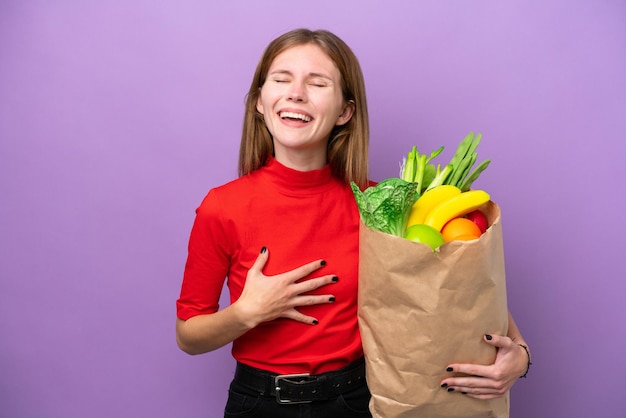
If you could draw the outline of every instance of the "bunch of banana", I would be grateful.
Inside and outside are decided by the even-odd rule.
[[[415,224],[424,224],[440,231],[447,222],[454,218],[459,217],[479,208],[490,200],[490,195],[486,192],[482,190],[471,190],[462,192],[460,188],[450,185],[439,185],[425,192],[412,206],[407,225],[408,227]]]

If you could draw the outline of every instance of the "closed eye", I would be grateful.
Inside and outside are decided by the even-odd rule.
[[[308,81],[310,85],[312,85],[316,87],[327,87],[332,84],[332,80],[331,80],[327,77],[320,75],[316,74],[312,74]]]

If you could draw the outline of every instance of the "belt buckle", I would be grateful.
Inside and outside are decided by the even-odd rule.
[[[310,373],[305,373],[303,374],[289,374],[279,375],[275,376],[274,381],[275,385],[276,399],[279,404],[298,404],[311,403],[313,400],[297,400],[285,399],[281,398],[281,393],[280,380],[286,380],[295,378],[310,377]]]

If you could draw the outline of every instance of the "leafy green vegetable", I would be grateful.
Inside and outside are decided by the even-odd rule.
[[[419,195],[421,195],[439,172],[433,164],[429,163],[442,152],[444,148],[443,146],[432,152],[429,157],[425,154],[420,154],[417,150],[416,146],[413,146],[412,150],[408,153],[401,166],[400,176],[404,181],[416,183],[416,189]]]
[[[472,184],[479,176],[490,164],[491,160],[485,160],[478,165],[465,179],[459,187],[462,192],[469,190]]]
[[[426,188],[426,191],[440,185],[445,184],[446,179],[448,178],[453,168],[451,164],[447,164],[442,171],[440,165],[438,165],[435,175]]]
[[[411,207],[416,200],[418,195],[415,183],[406,181],[400,178],[393,178],[386,179],[375,185],[361,191],[353,181],[351,185],[363,223],[371,229],[401,237],[404,235],[406,224],[410,213]]]
[[[407,157],[403,161],[401,165],[400,174],[400,178],[408,182],[414,182],[417,166],[417,162],[416,158],[418,153],[416,146],[413,146],[412,150],[408,152]]]
[[[482,137],[480,133],[475,136],[471,131],[461,142],[449,163],[452,167],[452,171],[443,184],[453,185],[460,188],[462,192],[469,190],[472,184],[487,167],[491,160],[486,160],[480,163],[474,171],[470,172],[477,159],[477,155],[476,150]]]

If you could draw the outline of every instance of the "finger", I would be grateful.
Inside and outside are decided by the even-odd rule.
[[[488,377],[466,376],[458,376],[444,379],[441,383],[441,387],[445,389],[449,392],[457,392],[481,399],[491,399],[502,396],[505,394],[510,386],[501,384],[503,383]]]
[[[493,367],[489,365],[469,364],[452,364],[445,370],[448,372],[460,373],[471,376],[480,377],[486,377],[490,376],[490,369]],[[459,377],[454,377],[450,379],[462,379]]]
[[[504,337],[499,335],[493,334],[485,334],[483,338],[486,343],[497,348],[501,347],[505,347],[509,346],[512,342],[512,340],[508,337]]]
[[[317,319],[313,317],[305,315],[295,309],[291,309],[291,310],[286,311],[283,317],[294,320],[300,322],[312,325],[316,325],[319,323]]]
[[[321,277],[300,282],[294,285],[295,294],[302,294],[313,291],[324,286],[338,282],[338,277],[333,275],[327,275]]]
[[[263,246],[260,251],[255,261],[249,270],[250,272],[257,273],[263,275],[262,271],[266,264],[269,257],[269,252],[267,249],[267,247]]]
[[[488,387],[479,387],[457,386],[446,386],[445,389],[450,393],[459,393],[471,397],[484,400],[497,398],[502,396],[507,392],[501,390]]]
[[[484,392],[479,390],[467,391],[463,391],[463,389],[460,389],[460,393],[466,396],[481,400],[488,400],[495,399],[502,396],[502,394],[489,392],[485,391]]]
[[[455,388],[474,389],[493,390],[497,390],[497,383],[492,380],[487,378],[477,377],[455,377],[444,379],[441,386],[444,388]]]
[[[476,378],[458,378],[456,379],[446,379],[441,385],[441,387],[451,393],[458,393],[479,399],[491,399],[504,395],[498,388],[491,387],[488,379]]]
[[[334,303],[336,298],[332,295],[302,295],[294,298],[294,306],[308,306],[322,304]]]
[[[312,262],[305,264],[290,271],[284,274],[284,275],[289,281],[294,282],[307,276],[317,270],[326,265],[326,260],[317,260]]]

